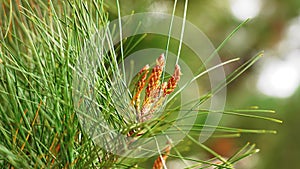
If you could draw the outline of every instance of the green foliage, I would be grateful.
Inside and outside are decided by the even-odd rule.
[[[105,3],[101,0],[83,1],[33,1],[2,1],[3,8],[0,12],[0,60],[0,104],[0,167],[27,168],[128,168],[139,165],[140,161],[117,156],[108,152],[93,142],[80,126],[74,105],[79,104],[73,100],[72,86],[74,67],[78,60],[86,41],[91,40],[94,34],[109,22],[105,8]],[[109,81],[109,73],[116,73],[116,65],[106,65],[120,59],[118,52],[119,47],[115,47],[111,55],[105,56],[106,62],[99,69],[97,82],[98,88],[98,102],[106,109],[105,113],[109,116],[106,120],[118,130],[126,130],[122,126],[128,127],[115,110],[110,103],[112,98],[110,93],[112,86]],[[180,146],[173,148],[169,158],[193,161],[199,163],[193,167],[205,167],[212,166],[223,168],[232,168],[234,163],[258,151],[252,145],[248,144],[230,158],[225,159],[205,145],[198,142],[193,134],[202,129],[202,125],[195,125],[191,132],[181,130],[186,135],[186,139],[190,141],[195,145],[212,154],[216,158],[204,160],[197,160],[182,156],[180,152]],[[244,129],[216,126],[211,126],[216,128],[216,136],[237,136],[241,133],[274,133],[275,131]],[[220,88],[225,86],[250,67],[263,54],[258,54],[232,73],[224,83],[220,84]],[[242,111],[234,110],[224,112],[225,114],[242,116],[281,122],[272,118],[251,114],[261,112],[257,110]],[[162,118],[148,124],[154,130],[158,130],[161,125],[173,125]],[[219,87],[199,100],[199,104],[210,97],[213,92],[217,92]],[[208,114],[207,110],[193,110],[201,114]],[[214,163],[213,159],[219,159],[222,163]],[[141,159],[148,162],[153,163],[150,159]],[[179,132],[182,126],[177,126]],[[171,109],[166,115],[170,115]],[[104,96],[107,97],[104,102]],[[231,35],[225,42],[230,39]]]

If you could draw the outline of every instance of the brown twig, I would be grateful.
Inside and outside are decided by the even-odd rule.
[[[165,149],[163,154],[160,155],[155,161],[153,165],[153,169],[163,169],[165,165],[166,159],[167,159],[169,154],[170,154],[171,146],[172,145],[168,145]]]

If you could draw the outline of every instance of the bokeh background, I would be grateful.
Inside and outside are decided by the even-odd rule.
[[[294,0],[189,0],[187,19],[202,30],[216,47],[220,44],[237,25],[248,18],[251,18],[250,22],[236,33],[229,43],[225,45],[219,53],[220,57],[225,60],[235,57],[241,57],[240,63],[225,67],[226,71],[230,72],[258,52],[264,50],[265,52],[264,57],[260,60],[249,70],[228,86],[227,102],[226,109],[231,109],[248,108],[252,106],[257,106],[263,109],[272,109],[276,111],[275,117],[284,121],[283,125],[261,120],[229,116],[222,119],[222,125],[245,128],[262,129],[273,129],[277,130],[278,134],[244,134],[239,138],[211,139],[208,144],[216,151],[226,156],[247,142],[256,143],[258,148],[262,150],[259,153],[247,158],[239,164],[238,168],[272,169],[299,168],[300,148],[299,121],[300,123],[300,49],[300,0]],[[127,0],[121,2],[121,15],[127,15],[133,13],[152,11],[157,12],[171,13],[174,1],[166,0]],[[112,19],[117,17],[117,10],[115,1],[106,1],[106,6]],[[179,0],[176,10],[176,16],[182,16],[184,4],[184,0]],[[154,39],[149,40],[148,45],[157,43]],[[197,155],[194,151],[192,155]]]

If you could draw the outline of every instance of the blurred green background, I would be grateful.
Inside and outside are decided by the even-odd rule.
[[[241,57],[240,65],[256,53],[262,50],[266,51],[264,57],[245,73],[228,86],[227,90],[227,109],[231,109],[248,108],[252,106],[257,106],[263,109],[272,109],[277,112],[276,117],[284,121],[284,124],[276,124],[268,121],[230,116],[224,116],[221,123],[228,126],[240,127],[258,129],[274,129],[278,131],[278,134],[244,134],[239,138],[217,139],[212,139],[208,142],[214,150],[226,156],[243,145],[247,142],[257,143],[257,147],[261,149],[260,153],[254,155],[241,162],[237,167],[242,168],[269,169],[299,168],[298,160],[300,157],[300,139],[298,126],[300,119],[300,91],[299,87],[300,83],[300,1],[298,0],[223,0],[190,0],[188,6],[187,19],[194,24],[205,33],[216,48],[237,25],[248,18],[252,18],[249,23],[238,31],[228,44],[225,45],[219,53],[220,57],[225,60],[235,57]],[[150,11],[157,12],[171,13],[174,1],[164,0],[127,0],[121,2],[121,15],[127,15],[133,12],[137,13]],[[117,12],[115,1],[106,1],[108,10],[112,19],[116,18]],[[180,0],[175,12],[177,16],[182,16],[183,13],[184,1]],[[236,68],[239,64],[233,64],[226,67],[226,71],[230,72]],[[157,43],[152,38],[149,45]]]

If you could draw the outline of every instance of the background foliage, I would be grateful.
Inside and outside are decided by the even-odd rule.
[[[295,91],[289,96],[283,98],[279,97],[266,95],[256,87],[265,66],[273,60],[278,60],[282,61],[286,60],[291,53],[295,52],[295,57],[294,64],[298,66],[300,65],[299,57],[300,42],[299,33],[300,1],[296,0],[289,0],[285,1],[275,0],[266,0],[264,1],[259,1],[258,12],[245,27],[243,27],[223,49],[219,53],[222,58],[237,56],[242,56],[242,62],[258,51],[265,50],[265,57],[258,62],[253,68],[237,79],[228,88],[228,95],[227,106],[233,108],[243,106],[247,107],[255,105],[267,109],[273,109],[279,114],[280,118],[284,121],[283,125],[272,124],[267,123],[268,128],[275,128],[279,133],[275,135],[248,135],[239,139],[232,139],[226,140],[228,147],[248,141],[254,141],[261,150],[249,163],[249,168],[259,168],[263,169],[268,168],[285,168],[288,166],[294,169],[298,167],[297,160],[300,155],[299,133],[297,130],[300,117],[300,107],[298,103],[300,94],[299,83],[296,83],[297,87]],[[197,26],[208,36],[216,47],[240,21],[232,10],[234,4],[239,1],[199,0],[190,0],[188,8],[187,19]],[[155,0],[134,2],[130,0],[122,3],[122,14],[124,15],[132,12],[157,11],[167,12],[171,10],[172,6],[172,1],[163,1]],[[223,122],[229,125],[260,127],[266,125],[265,122],[260,122],[249,119],[237,120],[233,117],[228,118],[224,117]],[[274,73],[275,78],[279,81],[286,81],[286,83],[292,83],[293,79],[286,79],[282,76],[290,76],[288,72],[280,76]],[[182,16],[184,1],[178,1],[181,5],[177,11],[177,15]],[[241,0],[241,2],[248,5],[248,9],[252,7],[251,2],[257,3],[257,1],[247,0]],[[222,143],[226,145],[223,140],[211,143],[218,149]],[[115,14],[114,5],[111,5],[110,12]],[[229,71],[235,68],[238,65],[230,65]],[[274,72],[280,67],[273,65]],[[241,10],[248,11],[247,8],[240,6]],[[279,88],[273,85],[268,88]],[[265,83],[268,84],[269,79],[265,79]],[[229,149],[221,148],[221,152]],[[283,86],[287,84],[278,84],[278,86]],[[300,73],[297,68],[298,77]],[[115,3],[111,0],[111,4]]]

